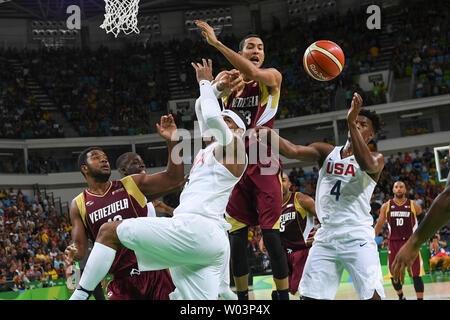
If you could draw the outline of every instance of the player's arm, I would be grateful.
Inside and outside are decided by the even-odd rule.
[[[315,205],[315,201],[310,197],[306,195],[298,193],[296,193],[296,195],[297,199],[302,206],[303,207],[310,213],[314,215],[316,215]]]
[[[69,211],[72,228],[71,232],[72,244],[67,247],[64,253],[66,265],[70,265],[74,259],[76,261],[82,260],[85,256],[87,252],[88,248],[88,238],[85,227],[83,222],[75,199],[73,199]]]
[[[226,97],[234,91],[238,91],[244,87],[245,85],[242,74],[236,69],[232,69],[232,70],[220,72],[212,82],[211,82],[213,89],[216,98]]]
[[[290,159],[296,159],[308,162],[317,162],[321,165],[328,154],[333,150],[333,146],[329,144],[320,142],[313,143],[307,146],[297,145],[294,144],[288,140],[280,136],[272,129],[263,126],[254,127],[259,139],[267,140],[264,141],[271,145],[273,145],[277,140],[280,154]]]
[[[380,234],[383,227],[386,221],[386,211],[388,204],[388,202],[385,202],[380,209],[379,217],[376,224],[374,228],[375,230],[375,236],[377,236]]]
[[[156,124],[159,135],[166,140],[168,148],[168,158],[167,167],[165,171],[149,175],[145,175],[141,174],[132,176],[136,184],[141,191],[147,198],[149,200],[155,199],[155,196],[159,195],[165,192],[168,192],[179,186],[179,184],[183,182],[184,178],[184,166],[181,155],[175,156],[172,155],[175,147],[178,143],[178,141],[174,140],[176,135],[177,129],[172,115],[170,115],[161,117],[161,124]]]
[[[357,118],[362,106],[363,101],[360,95],[355,92],[352,101],[351,106],[347,115],[347,120],[349,128],[352,144],[354,154],[355,158],[362,170],[375,177],[377,181],[382,170],[384,166],[384,160],[383,156],[379,153],[375,152],[371,152],[368,146],[364,140],[362,136],[357,127]]]
[[[269,68],[265,69],[257,67],[250,61],[226,46],[217,39],[214,32],[214,29],[205,22],[197,20],[196,25],[202,29],[202,34],[207,40],[209,44],[213,46],[224,55],[227,60],[237,69],[247,77],[253,80],[262,82],[269,87],[278,91],[281,86],[282,76],[280,72],[274,68]]]

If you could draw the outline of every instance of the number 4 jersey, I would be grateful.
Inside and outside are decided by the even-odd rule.
[[[366,226],[372,227],[373,223],[373,219],[370,213],[370,200],[375,187],[376,183],[366,172],[361,170],[356,160],[354,155],[343,159],[341,157],[341,150],[344,146],[338,146],[327,156],[319,172],[319,176],[316,189],[316,212],[319,220],[323,227]]]

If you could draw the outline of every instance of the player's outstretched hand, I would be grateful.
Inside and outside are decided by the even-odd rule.
[[[200,80],[205,80],[212,81],[214,78],[212,74],[212,60],[210,59],[209,58],[207,62],[204,58],[202,60],[203,64],[197,63],[192,62],[191,64],[195,70],[196,72],[196,77],[198,82],[202,81]]]
[[[160,124],[157,123],[156,125],[158,133],[161,137],[167,140],[172,140],[172,138],[175,139],[175,134],[177,130],[177,126],[176,125],[173,117],[171,113],[169,115],[161,117]]]
[[[72,264],[74,258],[78,253],[78,249],[72,244],[67,247],[64,252],[64,261],[66,266],[68,266]]]
[[[201,20],[196,20],[195,23],[202,31],[201,33],[203,37],[207,40],[208,44],[215,46],[220,42],[218,41],[213,28],[207,23]]]
[[[351,106],[348,112],[347,116],[347,120],[349,124],[351,123],[355,123],[358,115],[362,107],[363,102],[362,98],[359,94],[355,92],[352,99]]]
[[[392,275],[395,282],[401,280],[402,282],[405,277],[405,268],[408,268],[409,274],[413,274],[412,273],[411,267],[414,261],[417,257],[419,253],[420,248],[416,248],[413,246],[411,241],[407,241],[401,248],[396,255],[392,265]]]

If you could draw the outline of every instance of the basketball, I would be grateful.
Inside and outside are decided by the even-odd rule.
[[[305,51],[303,59],[303,65],[307,73],[313,78],[319,81],[328,81],[333,79],[339,75],[342,71],[345,63],[345,57],[341,48],[334,42],[326,40],[319,40],[310,45]]]

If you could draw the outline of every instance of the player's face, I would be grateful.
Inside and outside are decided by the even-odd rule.
[[[238,126],[231,117],[225,116],[223,116],[223,118],[228,127],[232,132],[237,134],[240,136],[242,136],[243,132],[244,131],[240,128]]]
[[[136,174],[144,174],[146,173],[146,169],[145,164],[141,157],[139,155],[135,154],[133,155],[129,155],[127,160],[128,160],[126,164],[125,165],[126,173],[127,175]]]
[[[289,177],[285,174],[283,172],[282,181],[283,196],[289,192],[290,191],[291,183]]]
[[[369,143],[374,136],[374,131],[372,125],[372,123],[370,119],[364,116],[360,115],[358,115],[356,122],[357,129],[358,129],[366,144]],[[349,141],[351,139],[350,134],[350,130],[348,133],[348,137]]]
[[[105,153],[99,150],[91,150],[87,155],[87,170],[85,173],[93,178],[99,182],[107,182],[111,174],[110,164],[107,157]]]
[[[395,196],[395,197],[399,198],[403,198],[406,193],[406,187],[404,183],[402,182],[396,182],[393,187],[393,192]]]
[[[240,52],[244,57],[251,61],[254,65],[258,67],[258,68],[262,66],[264,59],[265,55],[264,54],[264,45],[261,39],[256,37],[251,37],[247,39],[246,38],[243,49]]]

